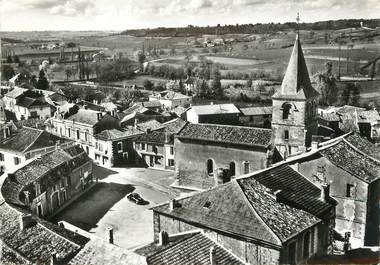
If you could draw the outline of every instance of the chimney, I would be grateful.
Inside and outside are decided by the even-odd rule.
[[[87,110],[88,109],[88,105],[86,104],[84,104],[83,107],[83,109]]]
[[[159,236],[159,246],[164,246],[168,244],[169,242],[169,236],[167,232],[165,231],[160,231]]]
[[[169,136],[167,132],[165,132],[165,143],[168,143],[169,141]]]
[[[330,184],[326,183],[323,183],[321,186],[321,195],[320,199],[325,202],[327,202],[330,197]]]
[[[135,119],[134,122],[134,128],[137,129],[138,119]]]
[[[99,122],[102,118],[102,114],[103,113],[99,112],[97,114],[97,119]]]
[[[56,150],[60,149],[60,140],[57,140],[55,146],[55,150]]]
[[[53,251],[50,258],[50,265],[56,265],[58,264],[57,255],[55,251]]]
[[[80,98],[76,98],[76,103],[79,103],[80,102]]]
[[[319,144],[321,141],[321,137],[316,135],[314,135],[312,136],[311,149],[314,150],[318,149],[319,145]]]
[[[214,246],[213,245],[210,249],[209,255],[210,257],[210,263],[211,265],[215,265],[217,264],[216,257],[216,250]]]
[[[114,237],[113,232],[114,232],[112,227],[108,227],[107,229],[108,231],[109,243],[112,244],[114,243],[114,239],[113,235]]]
[[[177,201],[175,199],[171,199],[169,202],[169,210],[171,211],[175,209],[177,205]]]
[[[20,216],[20,221],[19,226],[20,224],[20,230],[22,231],[29,227],[33,226],[34,224],[34,219],[33,219],[31,214],[23,214],[21,215]]]

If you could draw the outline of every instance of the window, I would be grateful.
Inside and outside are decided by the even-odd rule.
[[[71,130],[72,129],[68,128],[68,136],[70,139],[71,135]]]
[[[145,150],[145,143],[141,143],[141,150]]]
[[[293,242],[289,244],[288,255],[289,261],[288,259],[288,264],[296,264],[296,242]]]
[[[85,137],[85,141],[88,141],[88,132],[86,131],[84,135]]]
[[[152,151],[157,154],[158,153],[158,149],[156,145],[152,145]]]
[[[235,176],[236,174],[236,167],[235,162],[231,162],[229,166],[230,170],[230,174],[231,176]]]
[[[174,147],[170,147],[170,155],[173,155],[174,153]]]
[[[244,174],[248,174],[250,170],[250,165],[248,161],[244,161],[246,162],[243,162],[243,170]]]
[[[289,140],[289,132],[290,131],[286,130],[284,132],[284,138],[285,140]]]
[[[77,129],[76,134],[77,139],[80,139],[80,131],[78,130]]]
[[[207,162],[207,171],[208,175],[212,175],[213,174],[213,170],[214,164],[213,166],[213,161],[212,159],[208,159]]]
[[[168,164],[170,167],[174,167],[174,159],[168,159]]]
[[[355,185],[353,184],[347,184],[346,187],[346,197],[354,197],[355,189]]]
[[[0,161],[4,161],[4,154],[2,153],[0,153]]]
[[[291,104],[287,103],[286,102],[283,106],[282,111],[283,109],[283,119],[285,120],[289,119],[290,112],[291,106]]]
[[[122,144],[122,142],[118,142],[117,145],[117,149],[119,153],[123,151]]]
[[[309,258],[310,252],[310,232],[306,232],[305,236],[304,234],[303,247],[303,259],[305,259]]]
[[[14,157],[14,164],[17,165],[21,163],[21,159],[18,157]]]

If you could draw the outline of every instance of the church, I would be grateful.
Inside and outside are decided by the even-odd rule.
[[[303,152],[311,145],[312,135],[316,135],[318,130],[317,117],[317,109],[319,93],[312,87],[298,34],[297,35],[293,49],[281,87],[272,97],[273,104],[272,123],[272,140],[277,149],[284,158],[296,153]]]

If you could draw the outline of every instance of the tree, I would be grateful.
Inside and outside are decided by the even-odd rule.
[[[320,94],[320,99],[319,103],[324,106],[331,105],[336,102],[337,98],[337,92],[336,79],[333,73],[332,72],[332,64],[331,62],[327,62],[325,66],[325,71],[321,73],[317,73],[314,77],[315,81],[317,85],[317,89]]]
[[[66,78],[67,81],[72,75],[72,69],[69,67],[68,66],[65,70]]]
[[[152,90],[154,85],[150,80],[146,79],[145,81],[144,79],[143,85],[146,90]]]
[[[76,46],[76,44],[72,42],[69,42],[67,45],[68,48],[71,48],[71,59],[73,62],[74,59],[73,50]]]
[[[347,83],[341,94],[340,101],[341,101],[341,105],[348,105],[348,104],[350,100],[352,87],[354,85],[351,83],[348,84]]]
[[[14,55],[13,58],[14,63],[20,64],[20,60],[18,55]]]
[[[42,68],[39,73],[38,81],[37,82],[36,87],[37,89],[46,90],[49,88],[49,83],[46,77],[45,72]]]
[[[8,80],[14,76],[15,74],[14,70],[11,66],[7,65],[1,65],[1,77],[4,79]]]
[[[212,90],[212,94],[216,96],[216,97],[220,97],[223,96],[224,92],[221,83],[221,74],[219,70],[217,69],[215,70],[214,70],[212,75],[213,77],[211,88]]]
[[[248,79],[246,83],[247,88],[251,88],[252,86],[252,79]]]
[[[350,105],[357,106],[359,106],[360,100],[360,90],[361,90],[359,85],[358,84],[354,84],[352,88],[350,100]]]
[[[143,66],[142,66],[145,61],[146,57],[144,53],[140,52],[139,52],[137,56],[138,61],[140,65],[141,70],[143,70]]]
[[[13,56],[9,55],[7,57],[6,63],[13,63],[12,57]]]

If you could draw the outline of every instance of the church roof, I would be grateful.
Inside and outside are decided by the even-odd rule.
[[[318,92],[312,87],[304,56],[301,45],[298,35],[297,36],[293,49],[283,81],[280,90],[276,92],[273,96],[273,98],[278,99],[305,99],[313,97],[318,95]]]

